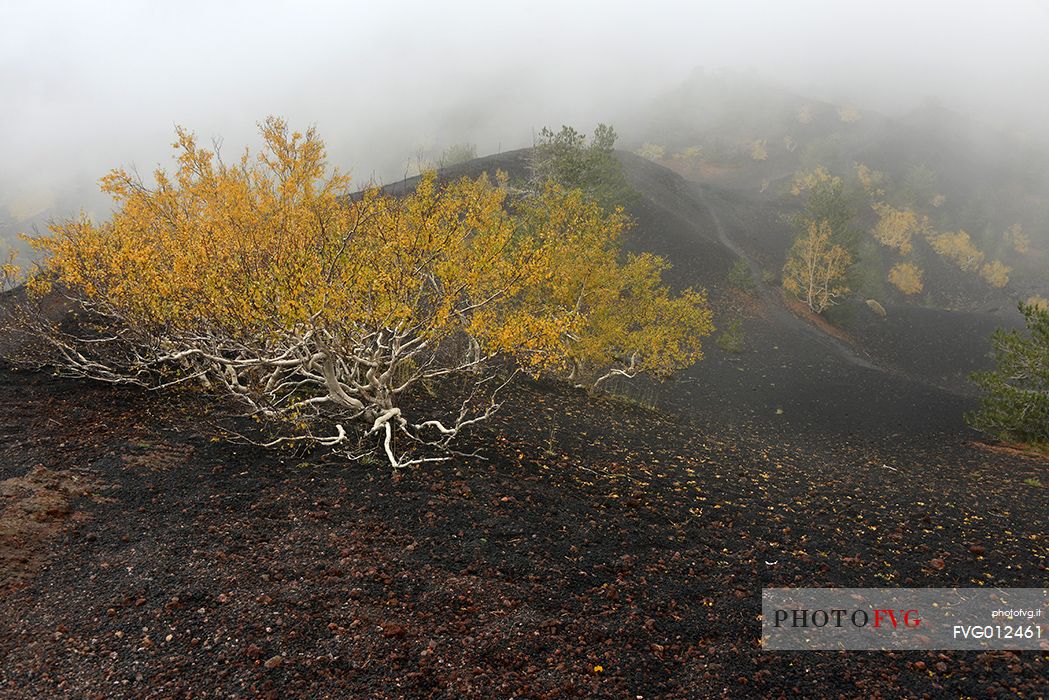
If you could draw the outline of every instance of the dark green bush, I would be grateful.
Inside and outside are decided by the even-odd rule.
[[[745,345],[744,333],[742,327],[742,320],[738,318],[734,318],[729,322],[718,336],[715,341],[719,348],[730,353],[742,353],[744,349]]]
[[[728,275],[728,282],[731,286],[744,291],[750,291],[756,286],[748,264],[744,259],[740,258],[733,265]]]
[[[983,391],[981,409],[965,417],[970,425],[979,430],[1007,440],[1044,445],[1049,445],[1049,310],[1021,302],[1018,307],[1025,317],[1026,333],[997,329],[993,335],[994,355],[997,367],[992,371],[974,373],[971,378]]]
[[[537,190],[541,189],[549,179],[569,189],[580,189],[606,209],[629,204],[635,195],[627,181],[614,151],[617,134],[611,126],[599,124],[588,143],[585,135],[568,126],[555,133],[548,128],[543,128],[538,135],[531,155],[532,187]]]

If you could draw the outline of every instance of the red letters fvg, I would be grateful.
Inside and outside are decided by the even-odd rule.
[[[874,612],[874,622],[873,627],[880,628],[883,622],[890,624],[892,628],[896,628],[901,624],[906,627],[917,627],[922,623],[917,610],[912,609],[908,610],[875,609]]]

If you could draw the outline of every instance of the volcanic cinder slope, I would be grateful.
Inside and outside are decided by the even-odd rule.
[[[742,256],[755,274],[776,261],[763,258],[752,242],[783,233],[772,206],[732,191],[688,182],[663,167],[623,154],[625,173],[638,193],[627,248],[657,252],[671,260],[670,284],[708,288],[715,310],[744,318],[746,351],[728,355],[710,342],[705,360],[670,383],[651,389],[655,410],[624,400],[594,399],[556,384],[521,381],[495,419],[469,437],[483,459],[459,459],[395,477],[375,464],[346,464],[324,453],[275,452],[210,440],[210,409],[196,397],[82,383],[0,366],[0,494],[5,497],[4,588],[0,593],[0,689],[1,697],[376,697],[1045,697],[1045,653],[771,654],[759,648],[761,588],[771,586],[1043,586],[1047,570],[1045,462],[976,448],[960,417],[973,400],[956,375],[986,361],[988,316],[976,327],[970,314],[890,309],[887,319],[860,317],[846,334],[795,315],[775,287],[759,283],[747,294],[726,286],[727,271]],[[447,169],[442,178],[503,170],[522,175],[524,153],[515,151]]]
[[[707,421],[736,423],[757,420],[815,432],[856,434],[941,433],[966,434],[963,413],[976,407],[968,373],[990,367],[990,333],[997,327],[1023,327],[1020,315],[1007,308],[998,313],[953,311],[892,305],[884,319],[861,303],[848,303],[845,329],[834,329],[792,310],[778,287],[761,281],[763,271],[778,272],[791,234],[774,201],[688,180],[664,167],[629,153],[619,152],[625,176],[639,196],[627,208],[635,223],[625,240],[625,250],[657,253],[673,265],[664,278],[675,288],[705,288],[710,294],[720,327],[736,316],[742,319],[746,350],[731,354],[708,342],[706,359],[663,386],[655,387],[645,394],[670,411]],[[446,168],[440,177],[450,179],[502,171],[519,178],[527,176],[527,151],[514,151]],[[755,284],[750,292],[734,291],[728,281],[730,267],[740,258],[747,263]],[[394,193],[414,186],[417,177],[387,186]]]

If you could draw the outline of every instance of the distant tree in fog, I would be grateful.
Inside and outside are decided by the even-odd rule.
[[[906,262],[897,264],[889,271],[888,278],[889,282],[895,286],[902,293],[908,295],[913,295],[922,292],[924,287],[923,282],[923,272],[920,267],[912,263]]]
[[[1041,310],[1049,311],[1049,299],[1036,295],[1031,295],[1026,301],[1027,305],[1033,306]]]
[[[908,255],[912,250],[914,236],[930,234],[932,227],[928,217],[909,209],[897,209],[883,202],[876,202],[871,206],[879,218],[871,232],[872,236],[883,245],[897,250],[904,255]]]
[[[451,166],[470,161],[477,158],[477,150],[475,145],[470,143],[460,143],[451,145],[443,151],[438,161],[438,166],[442,168]]]
[[[636,154],[649,160],[658,161],[662,160],[665,156],[666,149],[662,145],[651,143],[645,143],[635,151]]]
[[[846,105],[838,108],[837,112],[840,120],[845,123],[853,123],[858,122],[861,118],[860,111],[853,106]]]
[[[17,251],[12,248],[5,251],[0,247],[0,292],[4,292],[9,290],[21,282],[23,277],[21,269],[17,263]]]
[[[981,266],[979,273],[982,279],[995,288],[999,289],[1004,287],[1008,284],[1011,268],[1005,265],[1000,260],[995,260]]]
[[[1030,238],[1023,230],[1022,225],[1018,223],[1014,223],[1005,233],[1003,237],[1008,245],[1017,253],[1021,255],[1027,255],[1031,249],[1031,242]]]
[[[794,172],[791,182],[791,193],[796,196],[804,197],[804,210],[799,214],[788,218],[799,231],[806,232],[810,222],[825,223],[830,229],[832,241],[848,250],[851,256],[856,243],[857,233],[853,224],[859,212],[859,203],[863,194],[854,183],[847,183],[844,178],[833,174],[824,166],[818,166],[810,170]]]
[[[750,143],[750,156],[752,160],[759,161],[763,161],[767,160],[769,156],[766,146],[766,140],[761,139],[759,140],[755,140]]]
[[[936,252],[952,261],[963,271],[978,271],[984,259],[984,254],[973,243],[969,234],[963,230],[955,232],[948,232],[930,235],[929,240],[930,244]]]
[[[910,166],[902,179],[895,195],[897,200],[904,205],[910,207],[923,207],[932,203],[937,194],[939,178],[935,172],[924,164]]]
[[[852,261],[849,253],[844,247],[833,242],[831,227],[827,221],[809,221],[805,229],[795,240],[783,270],[783,288],[804,302],[814,313],[821,313],[834,304],[850,290],[846,283],[846,274]]]
[[[868,198],[875,200],[879,200],[885,196],[885,189],[886,177],[884,173],[873,169],[862,163],[854,163],[856,177]]]

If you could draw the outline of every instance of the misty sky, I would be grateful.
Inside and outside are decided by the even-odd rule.
[[[682,81],[695,66],[746,70],[807,95],[899,114],[932,95],[947,106],[1005,128],[1049,134],[1049,2],[1023,2],[713,2],[366,2],[57,2],[0,0],[0,208],[18,220],[61,197],[61,208],[83,207],[102,215],[94,182],[112,166],[136,164],[143,172],[169,160],[174,123],[183,124],[205,139],[221,135],[230,154],[254,143],[255,123],[270,113],[287,117],[296,128],[315,123],[329,145],[330,160],[362,180],[399,178],[414,151],[469,140],[483,152],[529,145],[533,128],[570,122],[588,130],[595,122],[620,120],[639,104]]]

